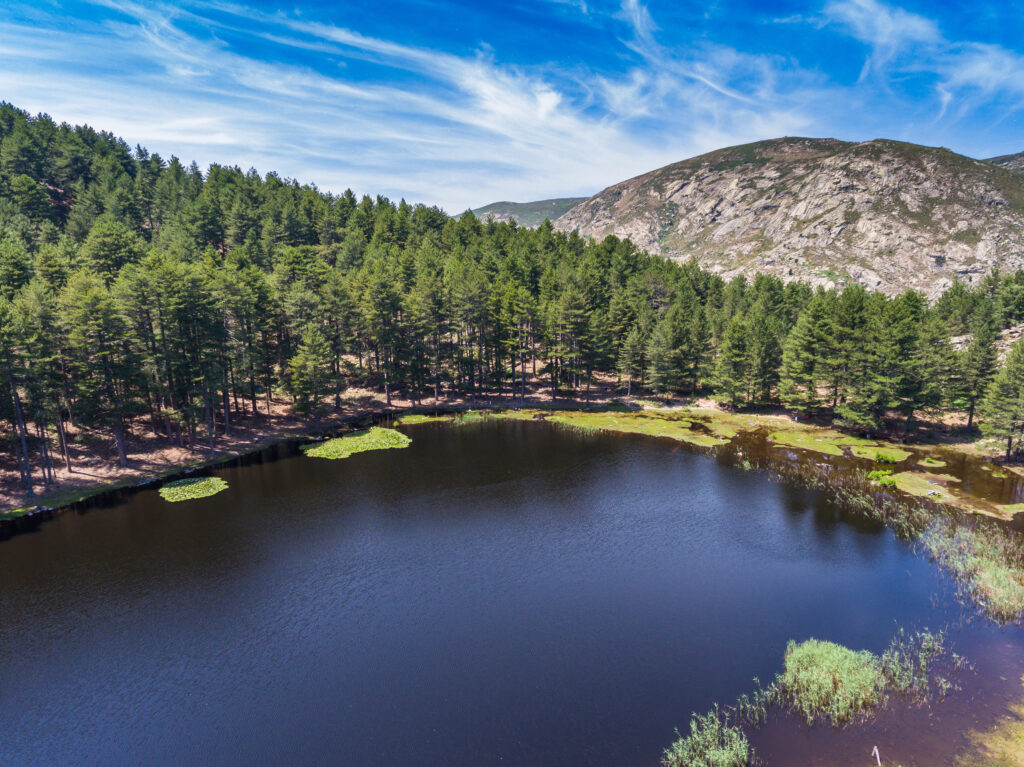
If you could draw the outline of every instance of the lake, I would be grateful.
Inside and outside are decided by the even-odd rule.
[[[837,509],[818,493],[781,484],[659,439],[581,432],[544,423],[485,421],[459,426],[432,423],[404,428],[413,445],[330,462],[272,450],[261,461],[217,471],[231,487],[213,498],[171,505],[147,489],[109,507],[62,515],[35,531],[0,543],[0,752],[2,764],[202,764],[491,765],[651,767],[691,715],[751,690],[753,676],[769,682],[780,669],[786,640],[814,637],[881,652],[899,626],[938,628],[960,616],[952,585],[940,570],[883,527]]]

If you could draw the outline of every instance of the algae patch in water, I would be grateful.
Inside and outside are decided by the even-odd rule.
[[[170,482],[163,485],[159,490],[159,494],[166,500],[172,502],[177,502],[202,498],[214,495],[228,488],[228,482],[218,477],[191,477]]]
[[[904,461],[911,456],[911,452],[903,449],[885,446],[859,445],[851,445],[851,451],[854,456],[861,458],[887,463],[896,463]]]
[[[317,444],[302,446],[302,451],[309,457],[333,459],[343,459],[357,453],[376,450],[408,447],[412,440],[407,436],[396,430],[378,427],[373,427],[369,429],[355,432]]]
[[[893,479],[897,488],[907,494],[920,497],[929,497],[948,502],[954,500],[954,496],[946,488],[945,483],[952,482],[960,482],[957,478],[947,474],[937,474],[906,471],[894,474]]]
[[[394,422],[398,425],[413,425],[426,423],[447,422],[453,421],[453,415],[436,415],[414,414],[409,414],[401,417]]]
[[[704,447],[710,447],[726,444],[728,440],[702,433],[693,430],[691,421],[670,414],[652,415],[644,413],[591,412],[562,411],[550,414],[547,420],[557,423],[580,428],[625,433],[640,434],[668,438]]]

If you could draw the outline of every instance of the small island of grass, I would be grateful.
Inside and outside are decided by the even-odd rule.
[[[378,427],[373,427],[367,430],[358,431],[317,444],[302,446],[302,451],[309,457],[332,459],[341,459],[349,457],[354,454],[368,451],[408,447],[412,440],[407,436],[396,430]]]
[[[178,502],[203,498],[214,495],[228,488],[228,483],[219,477],[190,477],[166,483],[159,489],[159,494],[166,500],[170,502]]]

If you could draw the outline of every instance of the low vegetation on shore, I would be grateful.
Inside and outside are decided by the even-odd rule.
[[[378,427],[373,427],[367,430],[358,431],[319,443],[305,446],[301,448],[305,455],[309,457],[332,459],[343,459],[355,454],[368,451],[408,447],[412,440],[407,436],[396,430]]]
[[[165,483],[159,490],[159,494],[166,500],[172,502],[178,502],[203,498],[214,495],[228,488],[228,483],[220,477],[190,477]]]

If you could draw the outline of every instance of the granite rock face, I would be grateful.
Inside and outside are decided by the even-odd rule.
[[[1024,178],[1001,166],[968,158],[950,151],[885,140],[853,143],[830,139],[784,138],[724,149],[677,163],[612,186],[571,209],[555,222],[555,228],[601,239],[609,235],[631,238],[641,248],[676,259],[696,258],[701,265],[727,277],[764,273],[832,288],[855,282],[893,294],[912,287],[935,297],[955,279],[974,284],[995,268],[1005,271],[1024,268]]]

